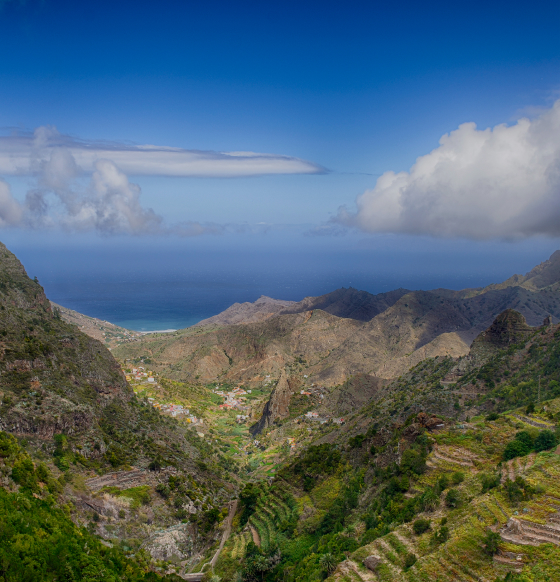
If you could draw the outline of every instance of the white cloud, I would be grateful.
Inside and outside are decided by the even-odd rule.
[[[0,179],[0,227],[13,226],[19,226],[22,220],[23,214],[23,210],[21,206],[12,196],[9,185]]]
[[[552,107],[533,120],[522,118],[511,126],[501,125],[479,131],[474,123],[465,123],[456,130],[442,137],[438,148],[419,158],[409,172],[386,172],[378,179],[375,187],[357,198],[357,213],[350,212],[345,208],[341,208],[335,221],[368,232],[424,234],[446,237],[463,237],[475,239],[506,238],[518,238],[541,234],[555,236],[560,235],[560,99]]]
[[[106,142],[80,140],[57,132],[56,128],[49,126],[38,127],[33,134],[0,136],[0,175],[31,175],[36,173],[41,165],[51,159],[53,151],[62,148],[69,152],[74,159],[77,171],[81,173],[91,173],[95,171],[96,163],[101,160],[110,160],[119,170],[129,175],[152,175],[186,177],[235,177],[277,174],[309,174],[324,173],[325,169],[311,162],[290,156],[250,152],[222,152],[191,150],[165,146],[143,145],[137,146]]]
[[[66,149],[53,150],[50,159],[41,164],[41,171],[37,177],[38,187],[27,192],[21,224],[29,228],[47,228],[58,227],[73,231],[95,231],[106,234],[126,233],[131,234],[162,234],[168,232],[163,226],[163,219],[150,209],[144,209],[140,203],[140,186],[129,182],[128,177],[109,160],[100,160],[96,162],[89,184],[85,186],[76,180],[77,172],[76,165],[72,156]]]
[[[60,134],[52,125],[36,128],[33,134],[17,134],[0,137],[0,175],[17,176],[30,176],[37,186],[28,191],[23,205],[13,199],[8,183],[0,180],[0,226],[20,226],[30,228],[62,228],[75,231],[95,231],[106,234],[172,234],[185,237],[224,233],[228,226],[188,221],[169,226],[151,209],[143,208],[140,201],[141,190],[138,185],[130,182],[127,175],[156,175],[194,177],[229,177],[292,173],[317,173],[325,171],[315,164],[293,157],[249,152],[206,152],[167,147],[147,146],[129,146],[121,144],[82,141]],[[90,175],[89,185],[83,179]]]

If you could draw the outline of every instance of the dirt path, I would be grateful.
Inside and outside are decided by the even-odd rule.
[[[256,545],[260,547],[261,544],[259,535],[255,528],[254,527],[250,525],[249,527],[253,540],[253,541]]]
[[[233,519],[237,510],[238,500],[236,499],[230,503],[229,507],[229,511],[228,515],[226,519],[225,527],[219,547],[213,557],[210,563],[212,571],[225,544],[229,538],[231,533],[231,527]]]

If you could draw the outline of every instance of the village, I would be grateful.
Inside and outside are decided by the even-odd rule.
[[[200,426],[204,424],[203,420],[191,413],[189,409],[180,404],[166,403],[162,403],[152,396],[146,398],[150,404],[162,413],[172,417],[184,420],[186,423]],[[147,370],[142,366],[131,368],[129,373],[125,375],[128,382],[135,381],[135,392],[142,388],[142,383],[145,383],[145,388],[152,388],[157,391],[160,387],[152,370]]]
[[[249,388],[241,383],[235,386],[217,383],[204,387],[189,387],[158,378],[158,374],[149,369],[149,359],[140,358],[134,362],[126,360],[122,368],[135,392],[163,415],[172,417],[191,426],[201,438],[209,438],[225,453],[269,478],[275,473],[277,464],[283,456],[277,446],[270,447],[271,441],[266,433],[256,438],[249,433],[249,428],[255,421],[276,382],[269,374],[263,380],[262,386]],[[334,418],[321,412],[327,389],[319,384],[311,383],[305,378],[306,383],[294,394],[291,408],[296,415],[293,423],[299,427],[294,433],[284,435],[281,448],[294,455],[300,447],[306,444],[318,425],[343,425],[346,418],[338,417]],[[186,396],[190,390],[192,397]]]

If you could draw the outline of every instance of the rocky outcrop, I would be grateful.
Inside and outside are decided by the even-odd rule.
[[[417,415],[417,420],[420,425],[430,431],[441,429],[445,427],[445,422],[436,416],[434,415],[429,415],[423,412],[422,412]]]
[[[264,408],[263,413],[259,421],[249,429],[253,436],[257,435],[263,430],[273,425],[276,420],[286,418],[289,414],[289,407],[291,396],[298,384],[294,379],[289,379],[283,370],[280,378],[269,399]]]
[[[527,325],[525,318],[521,313],[512,309],[507,309],[499,314],[488,329],[480,333],[474,341],[471,347],[470,357],[480,362],[490,357],[499,350],[526,339],[534,330],[531,326]]]
[[[40,409],[35,409],[25,403],[19,403],[8,412],[5,417],[0,418],[0,425],[3,429],[20,436],[36,436],[45,440],[52,439],[55,434],[62,433],[69,435],[86,432],[92,427],[94,420],[94,410],[88,405],[76,405],[55,395],[43,401]]]
[[[382,562],[381,558],[377,556],[373,555],[371,555],[367,557],[362,561],[365,567],[374,572],[376,571],[378,567]]]
[[[171,561],[177,563],[187,559],[193,554],[194,548],[194,540],[190,530],[191,526],[182,523],[172,527],[155,533],[148,541],[143,544],[142,548],[151,555],[153,559],[160,560]]]

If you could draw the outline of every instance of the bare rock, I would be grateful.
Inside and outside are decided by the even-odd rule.
[[[366,558],[363,561],[364,566],[365,566],[370,570],[374,572],[376,571],[379,565],[382,561],[380,557],[373,555],[371,555]]]
[[[258,435],[262,430],[269,427],[278,419],[286,418],[289,414],[289,406],[292,394],[298,383],[295,379],[289,379],[284,371],[282,371],[280,378],[269,399],[264,408],[263,413],[259,421],[249,429],[253,436]]]

